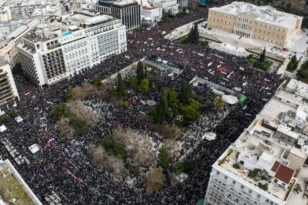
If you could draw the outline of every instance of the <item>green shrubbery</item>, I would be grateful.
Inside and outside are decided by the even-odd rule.
[[[121,159],[125,159],[127,155],[125,148],[119,142],[115,141],[112,137],[108,136],[106,136],[101,140],[100,140],[98,144],[103,146],[108,153],[113,155]]]

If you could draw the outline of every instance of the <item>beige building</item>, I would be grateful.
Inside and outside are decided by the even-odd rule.
[[[274,8],[269,6],[263,6],[259,7],[252,4],[241,2],[234,2],[230,4],[220,7],[209,8],[208,27],[213,29],[217,29],[236,34],[243,37],[256,39],[264,41],[282,47],[294,36],[299,33],[302,23],[303,17],[298,16],[278,11]]]

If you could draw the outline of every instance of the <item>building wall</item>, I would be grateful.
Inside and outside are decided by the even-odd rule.
[[[19,45],[21,56],[21,60],[22,68],[26,74],[35,84],[42,85],[46,84],[50,85],[80,73],[84,70],[90,68],[104,60],[127,50],[126,33],[125,25],[124,27],[119,19],[115,21],[100,25],[83,30],[74,32],[70,35],[49,40],[44,42],[32,43],[24,39],[24,45]]]
[[[95,8],[96,11],[101,13],[104,14],[113,15],[122,20],[123,25],[125,25],[127,30],[128,31],[133,30],[139,27],[140,25],[141,14],[140,11],[140,6],[138,3],[122,6],[102,5],[96,5]]]
[[[222,168],[220,168],[213,166],[209,181],[205,198],[205,205],[283,205],[287,203],[271,195],[257,187],[249,183],[243,179],[227,171]]]
[[[243,35],[244,37],[256,39],[268,42],[282,47],[286,44],[287,40],[297,34],[300,30],[301,24],[303,19],[301,18],[297,20],[296,24],[291,25],[291,29],[283,28],[283,27],[259,20],[253,18],[248,15],[240,14],[238,15],[234,15],[217,11],[210,9],[208,19],[208,26],[214,29],[218,29],[223,30],[227,32],[232,33],[239,35]]]
[[[11,107],[9,106],[15,104],[15,100],[20,98],[19,97],[18,92],[13,78],[9,64],[2,64],[4,65],[0,66],[0,115],[5,109],[5,107]]]

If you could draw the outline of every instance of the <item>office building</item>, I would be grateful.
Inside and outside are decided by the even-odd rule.
[[[298,16],[278,11],[274,8],[269,6],[255,6],[255,5],[243,2],[233,2],[231,4],[219,7],[214,7],[209,9],[208,23],[208,27],[215,29],[220,30],[238,35],[246,38],[250,38],[259,40],[267,42],[282,47],[293,37],[299,33],[302,25],[303,17]]]
[[[221,156],[213,165],[212,168],[205,198],[205,205],[306,205],[308,202],[306,190],[307,185],[306,180],[308,176],[308,169],[305,164],[308,154],[308,125],[307,121],[308,105],[305,98],[293,92],[288,91],[292,91],[296,83],[291,81],[284,89],[279,89],[251,124],[240,136]]]
[[[137,1],[133,0],[117,1],[109,1],[101,0],[96,4],[95,9],[96,11],[101,13],[104,14],[111,15],[121,19],[124,26],[125,24],[127,31],[130,31],[139,28],[140,24],[140,19],[141,15],[140,10],[140,6]]]
[[[19,96],[17,90],[12,74],[10,67],[10,66],[5,60],[1,59],[0,60],[0,115],[4,114],[4,112],[14,105],[17,98],[18,100],[19,98]]]
[[[108,15],[99,15],[86,11],[78,11],[71,15],[62,18],[61,22],[55,21],[49,25],[40,25],[37,29],[32,31],[22,38],[22,43],[18,45],[20,55],[20,59],[23,71],[34,83],[40,86],[53,84],[70,77],[81,72],[85,69],[90,68],[108,58],[126,51],[127,50],[126,35],[125,27],[120,20]]]
[[[155,7],[160,8],[166,12],[170,12],[169,11],[174,15],[178,13],[179,12],[179,8],[180,6],[177,2],[177,0],[148,0],[148,3],[153,7]]]

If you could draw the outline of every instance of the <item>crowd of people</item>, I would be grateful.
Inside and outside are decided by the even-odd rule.
[[[22,117],[23,121],[18,123],[12,118],[5,125],[8,130],[1,134],[1,138],[6,137],[14,146],[20,152],[29,159],[30,164],[14,165],[26,182],[42,202],[46,204],[46,198],[53,193],[57,194],[61,200],[60,204],[91,204],[95,205],[106,204],[194,204],[205,195],[211,166],[221,154],[239,135],[248,125],[262,108],[266,102],[274,93],[281,82],[278,76],[264,72],[249,71],[251,64],[243,57],[239,57],[211,49],[207,46],[197,45],[180,44],[176,41],[171,42],[163,38],[162,32],[169,32],[176,27],[207,16],[207,9],[201,8],[181,18],[175,18],[149,29],[145,29],[128,35],[128,51],[118,56],[113,57],[90,69],[86,70],[81,74],[52,86],[39,88],[30,83],[21,73],[14,76],[20,96],[17,108],[17,114]],[[65,100],[68,86],[80,85],[85,80],[91,82],[95,74],[104,79],[146,56],[155,56],[172,63],[185,65],[184,72],[179,76],[178,81],[185,80],[189,81],[197,76],[221,85],[224,77],[224,86],[231,89],[238,86],[248,98],[244,108],[240,105],[236,105],[220,123],[227,122],[232,126],[225,132],[217,135],[217,139],[213,141],[201,141],[196,150],[190,153],[187,157],[198,162],[196,169],[190,174],[185,182],[176,186],[170,186],[160,191],[152,193],[146,192],[142,186],[131,188],[123,181],[114,179],[109,173],[95,168],[91,162],[90,145],[104,135],[111,135],[111,130],[116,123],[111,122],[117,118],[117,123],[137,129],[141,125],[133,111],[128,115],[129,110],[114,116],[111,107],[106,108],[106,120],[101,122],[87,134],[71,142],[61,135],[51,116],[53,106]],[[162,83],[159,87],[169,87],[179,90],[180,83],[170,80]],[[39,144],[40,152],[38,156],[34,156],[27,148],[33,144]],[[0,152],[3,159],[7,158],[14,162],[5,147],[1,143]],[[226,70],[218,71],[220,64]],[[158,100],[159,95],[154,95],[153,100]]]

